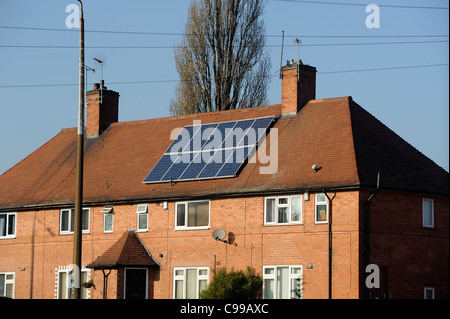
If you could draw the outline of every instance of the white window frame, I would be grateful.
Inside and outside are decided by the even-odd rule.
[[[303,196],[299,194],[294,195],[286,196],[272,196],[264,198],[264,225],[280,225],[299,224],[303,224]],[[292,221],[292,199],[297,197],[301,198],[300,199],[300,215],[299,221]],[[269,200],[274,200],[275,212],[274,216],[274,220],[270,222],[267,222],[267,212],[268,214],[267,201]],[[278,209],[286,206],[287,210],[287,222],[279,222],[279,218]],[[280,199],[284,199],[282,198],[287,198],[287,204],[279,204]]]
[[[14,298],[15,294],[15,272],[0,272],[0,275],[4,275],[5,279],[4,281],[4,285],[3,290],[5,294],[6,292],[6,286],[8,285],[12,285],[12,293],[11,298]],[[11,279],[7,279],[7,276],[11,276],[12,274],[13,278]],[[6,295],[2,295],[4,296],[0,296],[1,297],[6,297]]]
[[[435,299],[435,288],[433,287],[424,287],[424,299],[428,299],[430,298],[427,298],[427,291],[431,291],[432,295],[431,297],[432,297],[431,299]]]
[[[325,194],[326,193],[318,193],[316,194],[315,195],[315,207],[314,211],[315,221],[316,224],[324,224],[328,223],[329,210],[329,206],[328,199]],[[320,205],[326,205],[326,219],[322,221],[317,219],[317,207]],[[318,201],[318,196],[323,196],[325,197],[325,201]]]
[[[103,213],[103,233],[113,233],[114,225],[114,207],[112,206],[105,206],[100,213]],[[111,229],[112,230],[105,230],[106,222],[106,217],[109,216],[112,218]]]
[[[136,211],[137,215],[137,231],[140,232],[147,232],[148,230],[148,204],[139,204]],[[139,223],[141,214],[142,215],[145,215],[147,220],[146,221],[146,228],[140,228],[140,223]]]
[[[291,298],[292,286],[292,279],[300,279],[301,284],[300,285],[300,294],[299,299],[303,299],[303,265],[271,265],[269,266],[263,266],[263,283],[262,298],[265,299],[266,289],[266,280],[273,280],[274,294],[274,299],[278,299],[278,294],[277,276],[277,272],[278,268],[284,268],[288,267],[289,276],[288,280],[289,284],[289,298]],[[291,269],[296,269],[300,267],[300,274],[293,274]],[[273,269],[273,274],[266,274],[266,269]]]
[[[209,285],[210,271],[209,267],[177,267],[173,269],[173,299],[177,298],[176,297],[176,281],[182,281],[183,283],[183,295],[182,299],[186,299],[187,289],[187,282],[186,278],[187,274],[187,270],[189,270],[196,269],[197,273],[196,288],[196,299],[200,298],[199,297],[199,287],[200,281],[205,280],[207,281],[207,285],[206,287]],[[206,275],[200,275],[200,271],[203,271],[201,270],[206,270]],[[181,275],[176,275],[177,271],[181,271],[184,273]]]
[[[68,268],[64,269],[59,269],[57,270],[56,283],[56,299],[71,299],[70,293],[71,289],[71,281],[72,277],[71,275],[72,269]],[[66,290],[63,294],[62,296],[60,293],[60,284],[61,286],[60,278],[60,274],[62,273],[66,273]],[[90,274],[88,270],[89,269],[82,268],[81,273],[86,273],[86,280],[89,281]],[[89,299],[89,294],[87,290],[87,288],[81,287],[80,286],[81,290],[85,289],[86,298],[82,298],[85,299]],[[83,280],[81,280],[81,284],[83,284]]]
[[[0,213],[0,215],[6,215],[5,224],[5,234],[4,236],[0,236],[0,239],[7,239],[16,238],[17,224],[17,213],[15,212],[11,212],[13,213]],[[11,234],[8,233],[9,224],[10,216],[14,216],[14,226],[13,233]]]
[[[434,228],[435,226],[435,219],[434,200],[430,198],[423,198],[422,203],[422,226],[425,228]],[[431,202],[431,225],[425,224],[425,202],[427,202],[427,201]]]
[[[209,229],[210,227],[210,215],[211,209],[210,200],[199,200],[195,201],[175,202],[175,230],[190,230]],[[199,203],[200,202],[208,202],[208,225],[202,226],[188,226],[189,204],[195,203]],[[177,223],[178,217],[177,219],[178,213],[178,205],[184,205],[185,208],[184,225],[178,226]]]
[[[75,209],[73,208],[66,208],[60,210],[60,220],[59,227],[60,235],[72,234],[75,232],[71,230],[72,226],[71,224],[72,220],[72,214],[75,214]],[[83,207],[82,210],[82,215],[84,211],[87,211],[88,213],[87,229],[82,229],[82,234],[90,233],[90,208]],[[68,225],[68,230],[62,230],[62,220],[63,222],[62,216],[63,212],[69,212]]]

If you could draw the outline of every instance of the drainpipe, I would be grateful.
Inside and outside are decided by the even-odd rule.
[[[377,185],[376,189],[369,197],[367,201],[365,206],[364,233],[364,275],[370,260],[370,231],[369,227],[370,225],[370,204],[371,202],[378,193],[380,189],[379,185],[380,179],[380,172],[378,172],[377,179]],[[365,299],[369,299],[370,296],[368,287],[365,287]]]
[[[328,280],[328,299],[332,299],[332,200],[328,195],[328,194],[325,189],[323,189],[323,193],[324,193],[328,200],[328,253],[328,269],[329,267],[328,273],[329,271]]]

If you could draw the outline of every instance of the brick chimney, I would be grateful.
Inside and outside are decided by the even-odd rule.
[[[281,68],[282,76],[282,114],[285,115],[297,113],[309,100],[315,99],[316,87],[316,68],[305,64],[300,60],[296,62],[292,61],[288,61],[287,65]]]
[[[86,133],[87,137],[94,137],[99,136],[102,132],[108,128],[111,123],[118,122],[118,109],[119,93],[111,90],[107,90],[102,80],[102,83],[94,83],[94,89],[86,93],[87,99],[87,114]]]

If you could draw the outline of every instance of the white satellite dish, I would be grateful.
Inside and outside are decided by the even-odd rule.
[[[215,229],[212,234],[213,239],[221,241],[225,238],[226,234],[226,231],[224,229],[220,228],[216,229]]]

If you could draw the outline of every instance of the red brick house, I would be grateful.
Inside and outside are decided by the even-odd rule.
[[[200,290],[207,286],[215,269],[222,267],[241,269],[251,266],[264,278],[263,298],[449,298],[449,174],[414,148],[348,97],[315,100],[316,69],[301,63],[292,63],[282,68],[282,104],[247,109],[118,123],[118,93],[98,86],[87,93],[87,122],[84,161],[83,260],[82,282],[92,280],[97,288],[82,289],[83,298],[197,298]],[[65,129],[9,170],[0,176],[0,295],[16,298],[67,298],[69,294],[69,266],[72,262],[73,218],[75,180],[76,128]],[[273,116],[267,135],[255,154],[256,161],[249,160],[240,167],[235,177],[142,183],[176,137],[173,133],[198,121],[202,124],[232,122]],[[372,287],[365,268],[374,264],[379,271],[379,286]],[[270,162],[259,161],[262,150],[269,154],[275,150],[278,156],[269,156]],[[215,238],[211,236],[216,229],[225,237]],[[269,174],[263,174],[272,164],[275,170]]]

